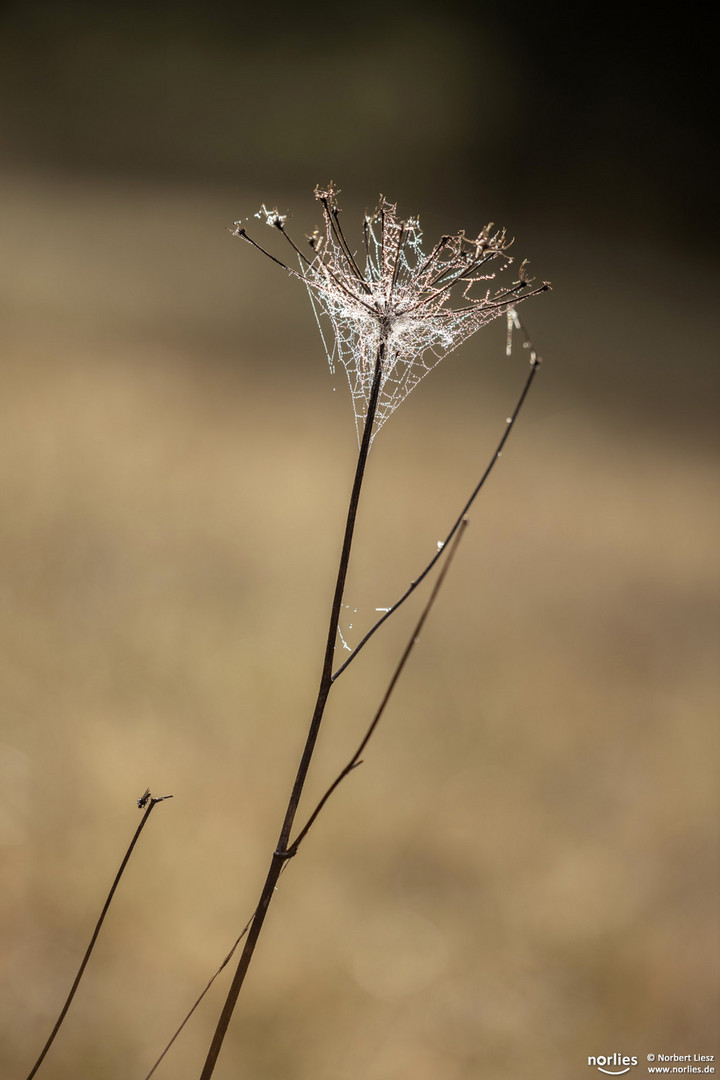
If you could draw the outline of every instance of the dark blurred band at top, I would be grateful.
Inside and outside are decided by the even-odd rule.
[[[658,7],[538,3],[459,3],[239,5],[210,0],[204,3],[59,3],[18,0],[0,11],[0,163],[110,174],[242,183],[282,193],[332,178],[358,191],[402,193],[410,205],[460,205],[481,197],[494,213],[543,211],[661,237],[674,229],[693,226],[683,243],[702,242],[714,176],[710,119],[710,60],[702,61],[703,37],[694,18],[660,15]]]

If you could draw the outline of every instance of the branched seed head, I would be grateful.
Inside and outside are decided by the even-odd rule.
[[[305,283],[315,310],[331,370],[339,359],[347,372],[359,437],[362,431],[379,344],[386,346],[376,424],[377,431],[415,386],[442,358],[488,322],[514,308],[522,299],[548,289],[546,282],[534,289],[524,261],[516,278],[503,284],[495,279],[512,264],[506,231],[488,225],[472,240],[462,231],[454,236],[442,236],[428,254],[424,254],[418,218],[399,219],[396,205],[381,196],[377,208],[364,216],[361,248],[351,249],[341,227],[335,185],[314,190],[323,211],[324,232],[316,230],[308,239],[306,254],[285,231],[287,216],[264,206],[256,216],[283,234],[297,256],[298,268],[289,267],[250,238],[241,222],[235,224],[234,234],[248,241]],[[328,318],[334,332],[329,342],[320,316]]]

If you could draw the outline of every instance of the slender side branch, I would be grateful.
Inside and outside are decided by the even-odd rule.
[[[215,981],[232,959],[238,946],[247,933],[256,913],[253,913],[228,953],[208,982],[163,1050],[146,1076],[144,1080],[150,1080],[163,1060],[210,989]]]
[[[427,601],[391,678],[377,711],[355,753],[327,790],[295,840],[291,845],[288,854],[292,856],[296,854],[301,843],[310,830],[324,806],[342,781],[357,767],[362,764],[361,756],[375,731],[410,655],[418,639],[445,579],[465,530],[469,522],[466,516],[462,521],[440,572]]]
[[[505,430],[485,470],[438,550],[422,571],[410,584],[406,590],[400,597],[372,626],[332,676],[333,683],[344,672],[375,633],[402,605],[422,582],[446,551],[448,544],[453,538],[500,457],[524,403],[541,363],[540,357],[535,353],[523,325],[518,318],[518,324],[522,329],[526,346],[531,350],[530,362],[531,368],[518,400],[511,415],[507,420]]]
[[[69,993],[56,1022],[35,1064],[28,1075],[27,1080],[32,1080],[47,1054],[66,1016],[85,970],[118,885],[141,833],[144,828],[155,805],[174,796],[152,797],[149,789],[138,799],[138,808],[145,808],[145,812],[117,872],[97,922],[89,944]]]
[[[381,342],[377,355],[368,407],[349,504],[345,530],[330,617],[326,647],[318,695],[313,715],[278,841],[248,935],[204,1064],[200,1080],[210,1080],[263,925],[282,868],[292,855],[288,850],[288,842],[312,758],[332,682],[332,664],[337,638],[340,614],[351,549],[357,511],[372,434],[382,378],[385,343]]]
[[[144,1079],[150,1080],[163,1060],[174,1044],[216,980],[232,959],[240,943],[248,932],[256,913],[257,909],[250,917],[229,951],[206,985],[165,1047]],[[289,863],[285,862],[282,866],[281,873],[285,871]]]

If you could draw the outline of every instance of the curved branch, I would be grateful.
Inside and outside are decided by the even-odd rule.
[[[36,1074],[48,1052],[66,1016],[88,963],[118,885],[141,833],[144,828],[155,805],[174,796],[153,797],[148,789],[137,801],[138,808],[146,809],[118,870],[98,919],[96,925],[74,981],[54,1026],[36,1062],[28,1075],[27,1080],[31,1080]]]
[[[347,775],[362,763],[361,756],[377,727],[408,659],[417,641],[444,581],[468,523],[466,516],[462,521],[441,571],[391,678],[380,705],[356,751],[349,761],[326,791],[295,840],[288,849],[288,856],[294,856],[303,840],[332,794]]]

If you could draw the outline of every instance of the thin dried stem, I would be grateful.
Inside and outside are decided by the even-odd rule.
[[[302,281],[302,275],[269,252],[256,241],[247,233],[246,229],[238,224],[231,232],[233,236],[244,239],[244,240],[293,276],[300,278]]]
[[[208,982],[156,1061],[144,1079],[149,1080],[151,1078],[189,1021],[216,980],[231,960],[238,946],[247,933],[255,915],[255,911],[237,938],[232,947]]]
[[[251,237],[243,226],[238,225],[230,231],[233,236],[243,239],[286,271],[292,276],[299,279],[309,288],[321,291],[324,286],[319,282],[308,278],[273,255]],[[332,281],[337,288],[350,300],[360,305],[370,313],[374,312],[373,308],[347,288],[343,281],[327,267],[321,260],[318,264],[318,274],[323,274]],[[288,233],[282,228],[276,226],[283,235],[292,243]],[[308,266],[314,265],[311,261],[304,259]],[[292,247],[297,249],[293,242]]]
[[[155,805],[174,796],[153,797],[148,789],[138,800],[138,808],[145,808],[145,812],[120,865],[96,924],[93,934],[68,995],[54,1026],[36,1062],[28,1075],[26,1080],[32,1080],[46,1056],[66,1016],[88,963],[118,885],[139,838]]]
[[[371,291],[362,274],[350,249],[339,221],[339,212],[336,206],[329,209],[327,200],[323,199],[321,201],[327,212],[327,219],[345,256],[348,265],[353,273],[355,274],[365,291],[369,293]]]
[[[150,1080],[153,1075],[182,1032],[189,1021],[217,979],[232,959],[240,943],[248,932],[257,911],[254,911],[229,951],[204,988],[167,1044],[147,1075],[143,1080]],[[281,874],[285,871],[289,863],[285,862],[282,867]]]
[[[295,252],[304,263],[309,267],[312,265],[312,262],[298,246],[285,229],[284,224],[281,220],[276,223],[276,228],[279,230]]]
[[[530,282],[522,281],[514,285],[503,293],[499,295],[499,299],[487,300],[486,304],[487,308],[498,308],[501,312],[506,314],[515,307],[516,303],[541,294],[549,290],[549,286],[546,282],[531,291],[522,293],[525,289],[529,288]],[[470,313],[474,310],[471,305],[466,307],[454,309],[453,315],[459,315],[465,313]]]
[[[349,761],[326,791],[295,840],[290,846],[289,855],[295,855],[301,843],[308,833],[328,800],[343,780],[357,767],[362,764],[361,756],[373,735],[378,725],[403,670],[411,654],[443,584],[469,520],[465,517],[462,521],[435,584],[391,678],[378,709],[356,751]]]

